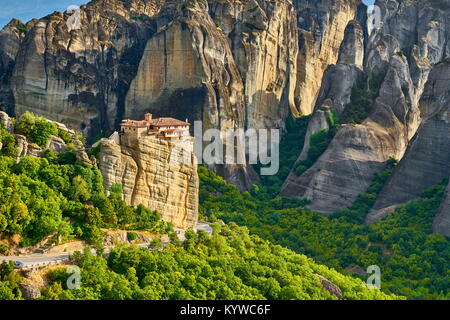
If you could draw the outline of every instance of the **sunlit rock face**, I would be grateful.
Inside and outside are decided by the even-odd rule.
[[[227,129],[252,128],[284,128],[284,121],[290,110],[294,108],[294,95],[296,79],[297,45],[297,31],[294,7],[290,1],[242,1],[228,0],[230,1],[187,2],[184,6],[173,8],[169,4],[160,14],[158,20],[159,31],[149,40],[136,77],[133,81],[127,96],[125,113],[127,117],[139,117],[149,110],[157,115],[166,115],[193,120],[203,120],[203,130],[212,128],[219,129],[225,137]],[[248,188],[257,181],[257,177],[250,166],[225,165],[213,167],[216,171],[243,190]]]
[[[8,101],[13,105],[7,106],[17,115],[29,111],[66,124],[71,128],[83,132],[91,138],[98,136],[101,132],[111,130],[122,116],[124,107],[124,96],[135,73],[146,42],[153,29],[149,20],[151,16],[159,11],[160,1],[114,1],[96,0],[82,7],[77,18],[76,28],[70,31],[68,26],[71,16],[68,12],[62,13],[56,12],[44,18],[33,20],[25,26],[26,34],[20,42],[9,82],[12,98]]]
[[[303,197],[311,200],[310,208],[326,215],[345,208],[354,202],[358,195],[365,192],[377,173],[384,169],[386,161],[392,156],[402,160],[395,172],[407,172],[419,171],[418,175],[426,175],[427,170],[435,170],[436,174],[430,175],[412,190],[399,186],[407,179],[417,180],[412,176],[399,174],[397,178],[395,173],[381,194],[376,206],[382,207],[413,199],[420,193],[419,188],[426,187],[448,175],[448,162],[440,165],[436,163],[429,168],[420,164],[420,160],[413,152],[426,154],[426,144],[433,142],[437,162],[447,158],[448,142],[445,113],[433,114],[431,110],[441,110],[449,106],[445,96],[449,87],[446,79],[436,75],[448,74],[445,65],[450,56],[449,43],[450,32],[448,22],[448,10],[438,9],[427,1],[377,1],[382,13],[382,22],[377,30],[372,33],[365,50],[363,70],[368,77],[375,72],[382,72],[386,74],[380,89],[379,97],[375,100],[367,117],[361,124],[349,124],[343,125],[325,152],[313,166],[300,176],[291,173],[284,185],[281,195]],[[312,118],[323,118],[323,113],[333,105],[333,100],[325,95],[326,100],[316,107],[318,111]],[[334,73],[330,71],[325,73],[325,78],[320,92],[329,92],[331,87],[326,78]],[[316,130],[326,128],[325,121],[311,122]],[[348,46],[343,52],[356,61],[357,54],[351,55]],[[337,90],[343,98],[348,85]],[[339,112],[340,104],[335,104],[334,109]],[[413,144],[420,140],[422,147]],[[349,77],[351,73],[343,72]],[[444,88],[440,94],[440,87]]]
[[[324,73],[322,83],[311,119],[309,123],[302,152],[298,161],[306,160],[309,151],[311,135],[322,130],[328,130],[330,126],[329,118],[332,114],[339,115],[344,111],[345,107],[351,100],[352,88],[357,80],[363,76],[362,66],[364,57],[364,41],[365,37],[363,28],[358,20],[351,20],[345,30],[345,36],[339,50],[339,55],[337,64],[328,66]]]
[[[15,21],[0,34],[1,69],[6,70],[0,82],[0,109],[19,115],[28,110],[66,124],[71,128],[83,131],[90,139],[113,131],[124,117],[141,117],[145,112],[191,120],[203,120],[204,129],[216,128],[224,132],[231,128],[285,128],[285,119],[291,112],[295,115],[309,112],[303,110],[317,95],[323,71],[330,63],[336,63],[340,44],[348,21],[355,17],[357,1],[325,1],[255,0],[245,1],[231,0],[215,1],[135,0],[117,1],[95,0],[81,7],[76,17],[68,12],[52,14],[42,19],[31,20],[20,33]],[[218,165],[210,167],[244,191],[259,180],[250,165]]]
[[[122,185],[124,200],[130,205],[136,206],[141,204],[160,213],[162,220],[173,223],[176,228],[186,229],[196,225],[198,218],[198,199],[199,181],[197,173],[197,161],[193,152],[193,147],[191,143],[189,148],[177,149],[178,144],[167,140],[154,137],[144,137],[137,139],[131,136],[121,135],[119,144],[112,139],[102,139],[100,144],[101,150],[99,161],[99,166],[103,175],[105,190],[109,190],[114,185]],[[187,157],[188,161],[176,161],[172,159],[182,151],[190,152],[181,156]]]
[[[323,74],[325,70],[329,65],[336,64],[339,54],[341,43],[344,38],[345,30],[349,22],[357,17],[358,5],[362,2],[358,0],[332,1],[325,0],[295,0],[294,2],[297,8],[297,18],[299,29],[299,46],[297,84],[295,96],[296,100],[297,114],[308,115],[313,112],[317,97],[321,86]]]

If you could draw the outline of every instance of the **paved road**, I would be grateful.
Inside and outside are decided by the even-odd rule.
[[[35,254],[24,256],[6,256],[4,257],[0,256],[0,263],[4,261],[18,261],[23,263],[23,269],[40,267],[44,266],[60,264],[69,260],[69,256],[77,251],[73,251],[71,252],[62,253],[54,254]],[[202,230],[206,231],[211,236],[213,229],[206,223],[198,223],[195,229],[198,230]],[[149,246],[149,243],[143,243],[136,246],[146,248]],[[162,244],[163,248],[169,243],[163,242]],[[112,249],[105,249],[105,253],[107,253]]]
[[[77,250],[68,252],[55,254],[47,253],[49,254],[35,254],[23,256],[10,256],[0,257],[0,263],[4,261],[17,261],[23,263],[22,269],[33,268],[43,266],[54,265],[69,261],[69,256],[74,254]],[[144,243],[136,245],[139,247],[146,248],[149,246],[149,243]],[[112,248],[106,248],[104,252],[109,253]],[[93,248],[91,253],[96,254],[95,250]],[[168,244],[163,242],[163,248]]]
[[[196,225],[196,230],[202,230],[206,232],[211,236],[213,232],[213,229],[208,223],[200,222]]]
[[[44,265],[57,264],[69,260],[69,253],[64,253],[62,254],[38,254],[26,256],[14,257],[15,256],[0,257],[0,263],[4,261],[18,261],[23,263],[23,268],[31,267],[46,266]]]

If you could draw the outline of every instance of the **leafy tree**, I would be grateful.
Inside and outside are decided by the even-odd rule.
[[[106,259],[100,256],[95,256],[88,250],[74,255],[72,262],[80,266],[83,288],[75,290],[64,290],[65,275],[54,271],[49,276],[52,286],[43,294],[50,299],[74,298],[114,299],[118,300],[131,299],[337,299],[321,285],[317,273],[336,283],[341,289],[345,299],[398,299],[399,297],[384,294],[377,290],[370,290],[363,286],[361,281],[338,273],[331,269],[317,265],[306,257],[275,245],[249,234],[247,229],[231,224],[228,226],[214,225],[216,232],[211,238],[203,233],[196,234],[191,229],[186,232],[187,242],[182,246],[169,245],[163,250],[150,250],[133,246],[120,246],[113,250]]]
[[[10,133],[6,130],[0,125],[0,142],[2,145],[2,147],[0,151],[0,155],[6,156],[14,158],[17,158],[19,151],[16,145],[16,140],[13,134]]]
[[[30,112],[25,112],[20,118],[17,122],[16,128],[15,128],[17,132],[26,136],[30,138],[34,142],[42,148],[45,147],[50,137],[58,135],[58,129],[55,123],[47,120],[47,119],[37,116]]]
[[[199,167],[200,185],[200,212],[204,212],[206,216],[214,215],[214,219],[221,219],[226,222],[247,226],[252,234],[256,234],[262,238],[313,258],[318,262],[345,273],[352,264],[364,269],[373,264],[380,266],[383,271],[383,291],[420,299],[441,299],[447,296],[449,277],[445,270],[450,270],[450,239],[432,233],[432,222],[435,214],[440,205],[447,181],[424,191],[422,200],[412,202],[398,209],[388,217],[368,227],[361,223],[397,161],[392,158],[387,164],[387,170],[376,177],[366,194],[360,196],[349,210],[334,214],[331,219],[322,216],[306,208],[307,201],[276,198],[269,201],[253,197],[251,193],[241,193],[234,187],[229,185],[221,178],[204,168]],[[288,292],[295,296],[295,292],[285,289],[284,293],[286,298]]]

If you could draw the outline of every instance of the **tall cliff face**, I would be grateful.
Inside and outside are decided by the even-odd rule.
[[[345,29],[350,21],[357,18],[358,6],[362,2],[358,0],[330,1],[329,0],[294,0],[297,9],[299,32],[299,46],[297,83],[295,95],[296,98],[297,114],[307,115],[312,114],[321,85],[323,74],[327,66],[337,63],[341,43],[344,38]]]
[[[372,210],[367,217],[366,223],[372,223],[386,216],[395,206],[420,197],[423,190],[437,184],[450,177],[450,76],[450,62],[443,62],[434,66],[430,74],[423,94],[420,103],[421,114],[423,121],[415,136],[410,142],[405,156],[396,168],[393,174],[382,190]]]
[[[158,31],[147,43],[136,77],[132,82],[126,99],[125,116],[131,118],[139,118],[146,112],[183,119],[202,120],[204,130],[215,128],[225,132],[229,129],[245,128],[245,111],[244,86],[225,35],[218,29],[209,15],[207,2],[188,1],[182,3],[174,1],[167,3],[157,19]],[[246,189],[254,182],[249,177],[250,167],[232,165],[215,169],[230,180],[236,182],[241,189]]]
[[[157,115],[166,115],[193,120],[203,120],[203,130],[212,128],[219,129],[224,135],[228,129],[251,128],[283,128],[285,119],[289,113],[289,107],[294,108],[294,93],[296,80],[297,34],[294,9],[290,1],[229,1],[188,1],[180,5],[178,1],[173,4],[168,3],[157,19],[159,31],[149,40],[136,77],[133,81],[127,96],[125,116],[130,117],[141,117],[145,112],[149,111]],[[241,189],[246,189],[256,182],[257,178],[251,167],[229,165],[214,168]]]
[[[140,117],[146,112],[183,119],[202,120],[205,128],[217,128],[224,132],[229,128],[284,128],[286,117],[290,114],[308,113],[308,101],[315,99],[323,70],[336,60],[347,22],[356,16],[357,0],[334,1],[280,0],[276,1],[262,0],[179,1],[171,0],[95,0],[81,7],[79,30],[68,30],[67,23],[71,18],[68,13],[54,13],[44,18],[30,22],[19,37],[15,36],[15,46],[8,45],[12,36],[11,29],[6,28],[0,37],[0,51],[3,45],[17,51],[9,55],[8,70],[0,84],[0,107],[8,112],[19,114],[27,110],[67,124],[71,129],[81,130],[92,139],[103,132],[111,132],[124,117]],[[241,189],[246,189],[258,180],[250,166],[215,166],[215,170]],[[299,55],[299,43],[303,53]]]
[[[338,60],[336,65],[329,65],[325,71],[322,82],[314,110],[306,132],[305,141],[302,152],[299,158],[299,162],[307,158],[310,146],[310,138],[313,134],[322,130],[330,130],[329,116],[333,113],[338,116],[344,111],[345,107],[351,100],[352,89],[356,81],[363,76],[364,42],[365,38],[363,26],[358,20],[353,20],[346,26],[344,39],[340,47]]]
[[[263,128],[284,128],[284,119],[289,115],[289,109],[295,110],[294,94],[297,78],[298,30],[296,20],[296,11],[291,1],[285,0],[272,2],[251,0],[244,2],[233,0],[225,1],[209,1],[209,12],[215,23],[224,33],[228,38],[235,62],[240,72],[245,88],[244,92],[246,105],[246,127],[258,129]]]
[[[444,235],[448,237],[450,237],[450,182],[445,192],[444,198],[441,204],[441,206],[435,219],[433,225],[433,232],[439,233]]]
[[[448,11],[438,9],[427,1],[376,1],[382,9],[382,25],[371,36],[367,46],[364,67],[364,73],[368,76],[375,72],[386,72],[378,97],[372,105],[370,115],[360,124],[344,124],[336,135],[326,151],[312,167],[299,177],[292,172],[283,188],[282,195],[304,197],[311,200],[311,208],[326,215],[349,206],[357,196],[365,191],[377,173],[383,170],[385,161],[392,156],[403,159],[408,146],[421,124],[425,127],[425,123],[429,117],[425,115],[422,106],[427,100],[421,98],[429,96],[424,90],[428,86],[427,93],[432,89],[436,82],[436,77],[429,77],[431,70],[439,64],[448,59],[450,52],[448,48],[450,33],[448,22]],[[446,102],[440,98],[436,98],[434,109],[446,107]],[[431,96],[439,97],[438,93],[434,91]],[[345,96],[345,87],[341,91],[341,96]],[[339,106],[334,106],[335,110],[339,112]],[[340,81],[339,77],[331,81]],[[409,170],[418,170],[409,166]],[[440,150],[445,153],[444,147]],[[445,159],[445,154],[440,155]]]
[[[193,143],[188,144],[185,148],[179,148],[179,144],[153,137],[147,137],[138,139],[123,134],[118,142],[113,139],[102,139],[100,144],[101,150],[99,161],[99,166],[103,174],[105,190],[110,190],[111,186],[118,184],[122,186],[125,201],[130,205],[136,206],[141,204],[160,213],[162,220],[173,223],[176,228],[186,229],[196,225],[198,218],[198,197],[199,181],[197,173],[197,163],[193,151]],[[179,159],[188,159],[183,161]]]
[[[25,33],[24,30],[27,28],[21,21],[13,19],[3,30],[0,31],[0,110],[4,110],[13,113],[14,97],[11,88],[11,76],[13,72],[16,57],[19,50],[21,41],[24,37]]]
[[[50,119],[65,123],[72,128],[83,132],[90,137],[98,135],[102,130],[107,131],[112,129],[123,113],[124,105],[123,95],[127,91],[138,64],[146,41],[153,28],[147,18],[158,11],[160,0],[144,1],[136,0],[124,2],[116,1],[96,0],[82,7],[76,21],[79,29],[69,30],[67,23],[70,18],[68,13],[54,13],[42,19],[34,21],[21,42],[15,60],[15,64],[10,81],[10,86],[13,96],[13,111],[18,115],[28,110],[44,116]]]

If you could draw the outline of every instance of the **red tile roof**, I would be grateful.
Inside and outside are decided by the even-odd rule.
[[[151,126],[158,127],[168,127],[173,126],[177,127],[182,126],[189,126],[190,124],[186,122],[178,120],[173,118],[168,117],[166,118],[159,118],[153,119],[148,121],[144,120],[139,121],[135,120],[123,120],[121,124],[121,125],[139,127]]]
[[[150,121],[149,120],[149,124],[157,127],[166,126],[186,126],[190,125],[189,123],[172,118],[158,118]]]

